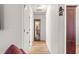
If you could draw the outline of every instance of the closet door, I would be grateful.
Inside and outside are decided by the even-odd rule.
[[[66,20],[67,18],[66,22],[67,26],[66,24],[66,53],[69,54],[75,54],[76,52],[76,17],[75,19],[76,13],[76,6],[66,6]]]

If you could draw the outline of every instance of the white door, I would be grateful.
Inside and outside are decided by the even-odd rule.
[[[24,45],[24,50],[29,50],[30,44],[30,22],[29,9],[27,5],[27,8],[24,9],[24,41],[23,45],[24,43],[23,47]]]

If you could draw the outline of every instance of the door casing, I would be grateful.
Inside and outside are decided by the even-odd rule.
[[[35,38],[35,22],[38,21],[40,22],[40,33],[41,31],[41,23],[40,19],[34,19],[34,41],[36,41]],[[40,42],[40,39],[39,40]]]

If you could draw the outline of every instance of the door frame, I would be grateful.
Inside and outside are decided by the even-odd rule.
[[[28,50],[30,48],[30,43],[28,48],[26,48],[26,45],[25,46],[26,43],[24,37],[25,36],[24,33],[28,33],[28,31],[29,31],[29,34],[30,34],[30,30],[29,30],[26,32],[26,30],[25,30],[24,22],[25,22],[25,18],[24,17],[25,16],[25,6],[27,6],[27,8],[29,10],[29,6],[28,5],[23,5],[23,11],[22,11],[22,14],[23,14],[23,20],[22,20],[22,47],[21,48],[23,48],[25,50],[27,49]],[[28,19],[30,19],[28,14]],[[30,42],[30,39],[29,40],[28,42]],[[29,35],[29,38],[30,38],[30,35]],[[29,21],[30,22],[30,20]],[[29,29],[31,29],[29,28]],[[30,24],[30,23],[29,23]],[[30,25],[29,25],[30,26]]]
[[[39,19],[34,19],[34,41],[36,41],[35,38],[35,21],[39,21],[40,23],[40,35],[41,33],[41,20]],[[40,39],[39,40],[40,42]]]

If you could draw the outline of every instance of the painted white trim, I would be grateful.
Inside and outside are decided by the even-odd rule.
[[[24,4],[23,6],[22,17],[22,48],[24,48]]]
[[[65,7],[64,11],[65,13],[64,12],[65,16],[65,48],[64,51],[65,49],[64,54],[66,54],[66,24],[67,26],[66,21],[66,4]]]

